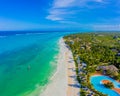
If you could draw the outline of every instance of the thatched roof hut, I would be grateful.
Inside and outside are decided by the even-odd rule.
[[[118,69],[113,65],[109,65],[107,66],[98,66],[96,69],[97,71],[102,70],[104,71],[109,70],[112,72],[118,72]]]

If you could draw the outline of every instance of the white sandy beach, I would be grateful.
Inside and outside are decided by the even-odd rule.
[[[58,62],[57,71],[52,78],[50,83],[43,92],[43,93],[39,95],[41,96],[80,96],[78,95],[79,93],[79,88],[75,86],[79,85],[78,84],[78,81],[77,83],[76,79],[75,64],[74,63],[71,51],[66,47],[64,42],[62,38],[59,42],[60,46],[60,52]]]

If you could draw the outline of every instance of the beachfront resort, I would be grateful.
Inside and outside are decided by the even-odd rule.
[[[113,33],[108,32],[104,33],[99,32],[97,33],[83,33],[68,35],[64,37],[64,40],[66,45],[72,52],[75,63],[76,69],[77,79],[80,85],[80,96],[120,96],[120,33],[113,32]]]

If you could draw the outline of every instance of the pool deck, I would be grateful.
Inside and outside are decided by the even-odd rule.
[[[120,88],[113,88],[112,90],[116,91],[119,95],[120,93]]]
[[[102,83],[105,84],[107,84],[111,82],[108,80],[102,80]]]
[[[96,73],[92,74],[93,76],[104,75],[99,72],[94,72]]]

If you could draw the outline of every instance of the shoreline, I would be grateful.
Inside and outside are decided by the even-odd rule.
[[[66,96],[67,84],[67,71],[66,73],[67,67],[64,61],[65,61],[65,45],[63,40],[62,37],[59,41],[59,49],[60,51],[58,55],[58,62],[56,71],[50,79],[50,83],[48,84],[44,90],[39,96]]]
[[[67,48],[64,42],[63,38],[62,37],[59,41],[60,52],[59,53],[58,58],[58,62],[56,71],[53,75],[50,80],[50,83],[46,86],[45,90],[38,96],[79,96],[80,91],[79,84],[77,80],[76,73],[75,68],[76,70],[74,59],[73,61],[73,56],[71,51]]]

